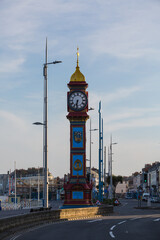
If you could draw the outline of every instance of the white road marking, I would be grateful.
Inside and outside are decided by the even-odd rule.
[[[110,229],[112,231],[116,226],[117,225],[113,225]]]
[[[127,220],[117,223],[120,224],[118,225],[125,223],[126,221]]]
[[[88,221],[88,223],[90,223],[98,221],[102,221],[102,219],[96,219],[94,220]]]
[[[111,230],[109,233],[112,238],[116,238],[115,237],[112,232]]]
[[[125,203],[121,206],[124,207],[129,203]]]
[[[160,218],[152,220],[154,221],[157,222],[155,221],[160,221]]]
[[[22,235],[23,234],[20,234],[16,236],[11,238],[10,240],[14,240],[18,238],[18,237]]]

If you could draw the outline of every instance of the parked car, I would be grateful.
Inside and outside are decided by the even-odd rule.
[[[156,203],[160,202],[159,201],[158,197],[151,197],[151,202]]]
[[[150,195],[149,193],[143,193],[142,197],[142,201],[147,201]]]
[[[125,195],[125,198],[128,199],[132,199],[133,197],[132,198],[132,193],[131,192],[127,192]]]

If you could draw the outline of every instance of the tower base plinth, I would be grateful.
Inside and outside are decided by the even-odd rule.
[[[84,207],[88,207],[93,206],[93,204],[91,198],[92,188],[92,184],[86,182],[86,179],[80,179],[78,183],[71,183],[74,182],[74,179],[70,179],[69,183],[65,184],[64,185],[65,194],[65,198],[63,206],[63,208],[71,208]]]

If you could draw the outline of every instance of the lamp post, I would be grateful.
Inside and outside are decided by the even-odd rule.
[[[107,186],[106,171],[106,146],[104,146],[104,194],[105,198],[107,198],[107,194],[106,190]]]
[[[39,186],[39,166],[38,169],[38,208],[39,206],[39,191],[40,193],[39,189],[40,191]]]
[[[47,40],[46,38],[46,43],[45,62],[43,66],[44,85],[44,116],[43,123],[37,122],[33,124],[38,125],[43,125],[43,142],[44,140],[43,147],[43,155],[44,159],[43,161],[44,177],[44,207],[47,208],[48,208],[48,84],[47,71],[48,65],[53,64],[61,63],[63,61],[57,61],[49,62],[48,64],[47,55]]]
[[[16,191],[17,193],[16,182],[17,182],[16,179],[16,161],[14,162],[15,174],[15,209],[17,209],[17,196]]]
[[[91,136],[91,132],[93,131],[97,131],[99,129],[91,129],[91,117],[90,119],[90,131],[89,129],[90,133],[90,168],[89,168],[90,170],[89,175],[90,173],[90,184],[91,182],[91,143],[92,145]]]
[[[113,197],[112,186],[113,185],[112,178],[112,153],[113,155],[112,150],[112,145],[119,144],[115,142],[116,143],[112,143],[112,136],[111,134],[110,145],[110,155],[109,153],[110,159],[109,157],[110,161],[110,189],[111,187],[110,192],[110,199],[114,198]]]
[[[103,179],[103,120],[101,116],[101,100],[99,103],[99,111],[98,109],[99,117],[99,191],[98,198],[100,202],[103,201],[103,181],[102,183]]]
[[[90,131],[89,129],[90,133],[90,155],[89,159],[90,165],[89,170],[90,182],[91,184],[91,143],[92,145],[91,137],[91,133],[92,131],[96,131],[99,129],[91,129],[91,117],[90,120]],[[95,109],[91,107],[87,110],[90,111]]]

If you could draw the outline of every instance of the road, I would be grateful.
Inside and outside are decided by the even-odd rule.
[[[12,240],[46,240],[44,239],[51,240],[61,240],[63,239],[68,240],[72,239],[81,240],[110,240],[114,239],[121,240],[145,240],[160,240],[160,210],[156,209],[134,209],[137,205],[137,200],[122,200],[122,204],[114,209],[114,213],[109,216],[104,217],[100,218],[71,221],[60,222],[56,223],[48,224],[30,229],[27,230],[22,233],[18,233],[14,236],[7,239]]]

